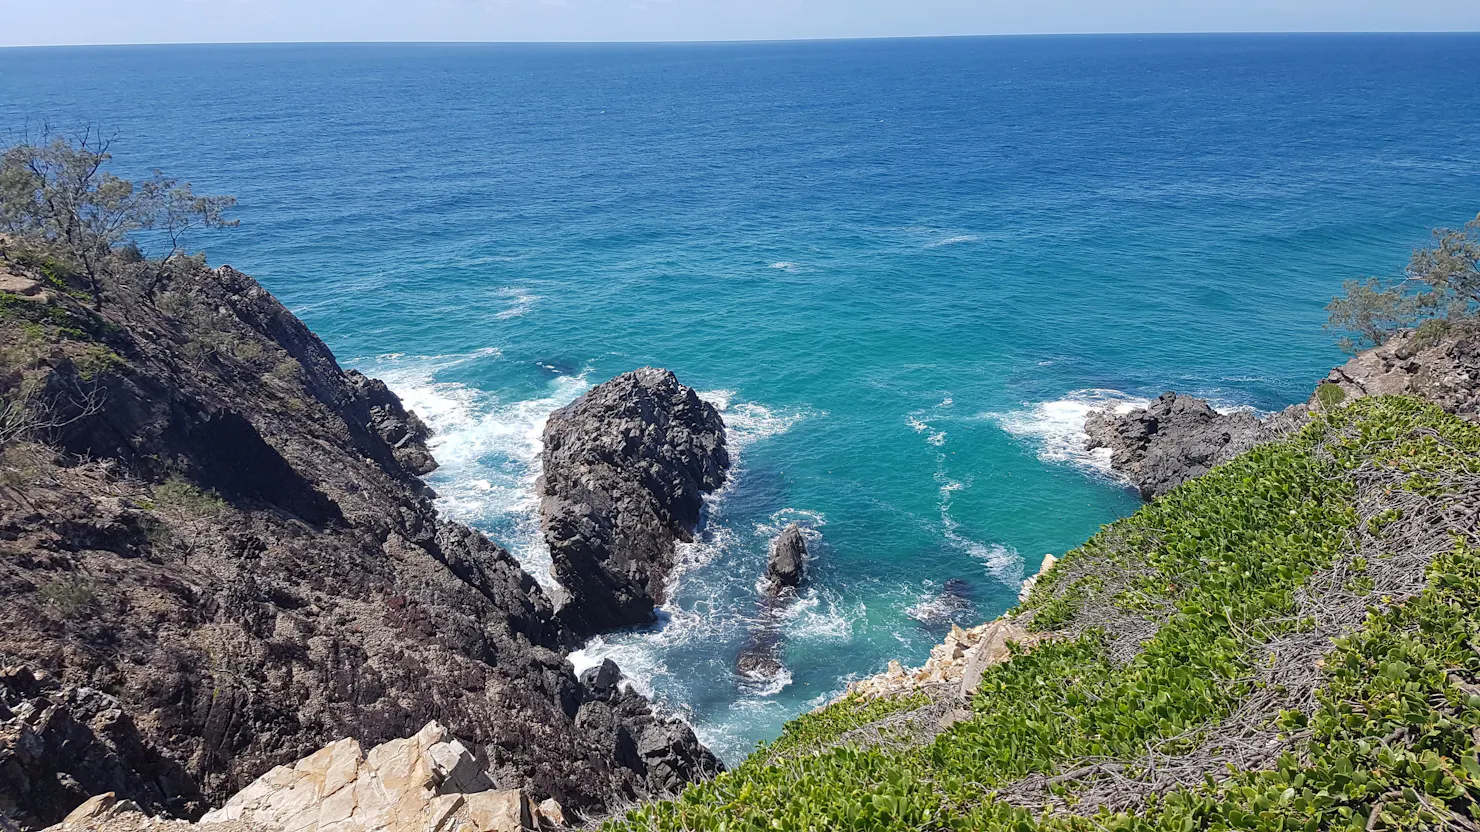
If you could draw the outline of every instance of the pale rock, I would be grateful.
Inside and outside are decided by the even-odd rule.
[[[490,792],[492,784],[471,752],[437,723],[430,723],[413,737],[388,741],[365,753],[353,739],[339,740],[288,767],[276,767],[201,820],[203,824],[237,821],[277,832],[517,832],[529,825],[528,800],[519,792]]]
[[[81,824],[105,815],[117,802],[116,794],[112,792],[106,792],[89,798],[67,815],[63,820],[63,824]]]
[[[525,795],[517,790],[487,791],[465,796],[465,809],[468,825],[459,828],[467,832],[521,832],[533,826],[529,804]]]
[[[541,819],[551,826],[561,828],[567,826],[562,806],[553,798],[549,798],[539,804],[537,808]]]

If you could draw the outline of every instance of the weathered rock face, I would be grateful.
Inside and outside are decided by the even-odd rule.
[[[1339,387],[1348,398],[1392,394],[1412,395],[1434,402],[1449,412],[1472,421],[1480,421],[1480,328],[1469,324],[1438,337],[1423,337],[1414,332],[1400,332],[1383,345],[1360,353],[1343,366],[1332,370],[1325,382]]]
[[[381,384],[340,368],[328,348],[251,278],[225,266],[170,277],[154,299],[117,294],[97,315],[61,292],[40,288],[31,295],[85,333],[50,345],[44,386],[62,424],[43,445],[9,444],[0,460],[0,662],[45,671],[64,691],[88,688],[116,696],[141,745],[132,750],[122,720],[68,707],[71,720],[109,744],[124,770],[107,789],[187,815],[218,803],[263,773],[348,735],[370,745],[407,736],[435,718],[475,749],[497,788],[521,788],[536,800],[552,797],[579,814],[655,795],[700,766],[665,766],[664,753],[702,761],[705,753],[685,726],[658,718],[636,694],[616,708],[580,684],[565,657],[572,640],[549,599],[509,554],[473,530],[440,519],[417,473],[431,469],[424,426]],[[95,787],[75,771],[93,758],[49,755],[23,765],[26,782],[61,782],[25,823],[53,823]],[[626,738],[641,735],[657,765],[615,754]],[[177,764],[184,776],[162,781],[151,760]],[[12,781],[0,781],[12,806],[32,798]],[[0,319],[0,347],[25,335]],[[85,370],[87,353],[114,356],[100,369]],[[673,516],[686,519],[687,502],[674,500]],[[694,481],[713,482],[717,473],[704,469]]]
[[[618,376],[596,387],[569,406],[551,415],[544,433],[543,474],[539,481],[542,527],[551,552],[554,575],[569,595],[561,617],[579,637],[653,621],[655,605],[664,601],[665,580],[674,563],[676,542],[689,540],[700,519],[703,495],[723,485],[730,462],[720,413],[666,370],[646,368]]]
[[[606,660],[600,665],[581,674],[582,686],[590,693],[576,715],[577,724],[610,739],[606,751],[622,765],[642,773],[655,793],[672,793],[687,783],[710,778],[724,770],[721,762],[697,741],[690,727],[679,721],[659,718],[654,715],[648,702],[638,693],[620,685],[621,672],[613,662]]]
[[[26,668],[13,666],[0,669],[0,814],[31,825],[63,815],[91,796],[110,791],[152,812],[188,813],[202,798],[181,766],[161,755],[146,743],[117,698],[91,688],[65,685],[43,674],[39,677]]]
[[[1149,500],[1166,493],[1183,482],[1206,473],[1210,468],[1239,454],[1268,438],[1257,417],[1248,412],[1220,413],[1200,399],[1169,392],[1162,395],[1147,408],[1120,415],[1111,408],[1093,413],[1087,418],[1085,430],[1089,437],[1089,448],[1110,448],[1114,470],[1128,478],[1145,499]]]

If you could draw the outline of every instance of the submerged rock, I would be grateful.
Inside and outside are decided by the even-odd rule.
[[[653,622],[655,606],[665,599],[666,579],[674,564],[677,542],[691,540],[700,519],[703,495],[724,485],[730,463],[723,422],[717,410],[665,369],[643,368],[598,385],[572,404],[551,414],[544,433],[543,473],[538,482],[542,528],[551,551],[553,574],[569,595],[560,615],[578,637]]]

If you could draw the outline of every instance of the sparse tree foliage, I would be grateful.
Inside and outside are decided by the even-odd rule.
[[[1461,229],[1441,228],[1434,231],[1435,245],[1415,251],[1401,279],[1390,283],[1374,278],[1345,281],[1343,296],[1333,298],[1327,309],[1329,316],[1327,328],[1351,334],[1343,336],[1338,343],[1349,352],[1383,343],[1395,333],[1440,316],[1451,324],[1475,318],[1480,308],[1480,214]]]
[[[88,129],[70,137],[50,133],[37,140],[23,139],[0,155],[0,230],[70,261],[84,278],[95,309],[103,304],[105,276],[114,262],[144,262],[137,233],[154,230],[169,247],[155,262],[147,287],[151,294],[171,260],[182,255],[185,238],[195,230],[236,225],[224,213],[236,202],[231,196],[195,195],[191,185],[157,172],[151,178],[132,183],[107,171],[112,140]]]

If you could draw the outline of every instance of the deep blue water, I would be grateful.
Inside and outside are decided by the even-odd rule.
[[[918,664],[947,625],[928,614],[948,578],[970,583],[968,622],[1000,613],[1045,552],[1062,553],[1137,503],[1079,449],[1081,418],[1091,402],[1132,400],[1172,388],[1264,410],[1300,400],[1339,355],[1321,328],[1324,304],[1347,276],[1393,273],[1433,225],[1461,223],[1480,209],[1480,35],[1028,38],[650,46],[227,46],[0,50],[0,129],[92,123],[116,134],[119,171],[138,174],[157,166],[240,200],[240,228],[204,240],[212,259],[253,273],[323,336],[345,363],[383,376],[435,425],[444,511],[481,527],[539,572],[544,567],[531,490],[542,418],[589,385],[641,364],[664,365],[723,405],[740,458],[734,485],[716,498],[661,630],[602,638],[582,658],[609,655],[732,761],[791,717],[894,658]],[[790,682],[778,692],[744,688],[730,670],[746,631],[768,538],[790,518],[816,529],[812,585],[787,622]]]

